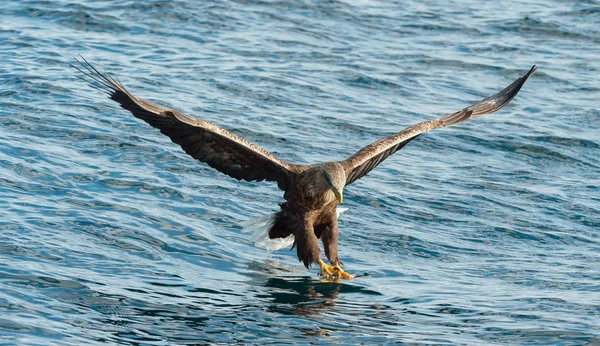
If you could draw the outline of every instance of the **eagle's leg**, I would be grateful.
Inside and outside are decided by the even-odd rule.
[[[299,261],[303,262],[306,268],[310,268],[313,263],[319,263],[321,260],[321,253],[318,242],[318,239],[314,232],[313,227],[307,220],[302,220],[295,225],[298,227],[294,227],[295,242],[294,244],[297,249],[297,254]]]
[[[347,273],[341,267],[341,262],[338,256],[338,225],[337,218],[334,213],[333,216],[326,225],[322,228],[321,238],[323,242],[325,250],[325,253],[332,267],[336,277],[343,279],[350,280],[354,278],[354,276]]]
[[[312,263],[317,263],[320,267],[322,277],[326,280],[339,280],[341,276],[336,267],[326,264],[321,257],[321,252],[318,243],[318,239],[312,226],[307,222],[304,221],[301,228],[296,228],[295,237],[295,244],[297,248],[297,253],[299,260],[303,262],[308,269]]]

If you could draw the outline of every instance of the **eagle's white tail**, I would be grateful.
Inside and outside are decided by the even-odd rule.
[[[243,226],[242,232],[248,233],[252,233],[251,241],[254,242],[256,247],[263,248],[270,252],[285,248],[291,248],[295,239],[293,234],[285,238],[269,239],[269,232],[275,221],[276,212],[265,216],[248,220],[241,223],[242,228]],[[338,216],[347,210],[347,208],[338,208],[336,210]]]

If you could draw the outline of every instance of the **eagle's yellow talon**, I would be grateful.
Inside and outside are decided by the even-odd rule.
[[[335,268],[327,264],[322,260],[320,259],[318,263],[320,267],[321,271],[321,274],[324,280],[336,280],[338,279],[337,275],[336,270]]]
[[[336,265],[335,268],[338,273],[339,277],[346,280],[351,280],[356,276],[349,274],[342,269],[340,265]]]
[[[322,260],[319,260],[318,264],[319,264],[321,270],[321,274],[324,280],[338,281],[339,279],[351,280],[355,277],[347,273],[338,265],[334,267],[327,264]]]

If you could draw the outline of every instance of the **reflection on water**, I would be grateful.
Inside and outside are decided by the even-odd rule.
[[[248,275],[251,279],[252,284],[260,287],[259,297],[266,298],[269,302],[268,310],[273,312],[303,316],[321,314],[322,310],[326,312],[336,306],[336,300],[340,294],[348,294],[380,295],[382,294],[354,284],[350,281],[331,282],[317,279],[313,276],[283,277],[274,277],[263,271],[253,270]],[[273,262],[267,261],[260,264],[256,263],[253,268],[273,266]]]

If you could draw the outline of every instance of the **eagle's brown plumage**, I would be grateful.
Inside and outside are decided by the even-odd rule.
[[[466,121],[467,119],[479,117],[496,111],[500,109],[510,102],[517,94],[528,78],[534,73],[537,68],[533,66],[528,73],[521,77],[504,89],[496,94],[492,95],[473,105],[451,114],[433,120],[425,121],[409,127],[396,134],[384,139],[371,144],[363,148],[342,163],[347,173],[347,178],[346,185],[350,184],[364,176],[388,157],[403,147],[409,142],[417,137],[421,134],[435,129],[455,125]]]
[[[107,73],[101,73],[81,56],[76,60],[79,65],[71,65],[81,73],[78,77],[88,82],[94,87],[106,93],[122,107],[162,132],[191,156],[236,179],[250,181],[275,181],[284,192],[285,200],[269,233],[269,238],[285,238],[293,233],[299,259],[308,268],[314,263],[319,263],[323,274],[336,278],[352,278],[341,269],[337,250],[338,230],[336,207],[341,202],[344,187],[363,177],[388,157],[424,132],[461,123],[466,120],[494,112],[509,103],[536,69],[535,65],[524,75],[500,92],[458,112],[414,125],[392,136],[366,146],[344,161],[307,165],[290,164],[277,158],[262,148],[219,127],[213,123],[188,116],[176,110],[158,105],[133,95],[117,80]],[[321,259],[318,239],[322,240],[331,266],[326,265]]]

